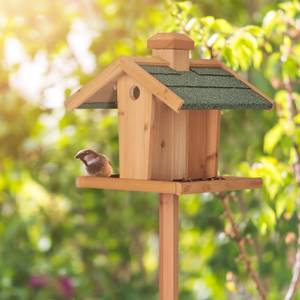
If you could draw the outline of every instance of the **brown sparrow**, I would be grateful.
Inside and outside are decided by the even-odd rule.
[[[111,164],[109,160],[105,155],[101,154],[98,153],[90,149],[83,149],[78,152],[75,156],[76,159],[80,159],[84,164],[88,175],[95,176],[109,177],[112,175],[113,171]]]

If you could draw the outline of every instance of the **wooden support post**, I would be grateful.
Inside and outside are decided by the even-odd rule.
[[[179,269],[178,254],[179,219],[178,196],[171,194],[160,194],[160,224],[159,228],[160,242],[160,274],[159,278],[160,294],[160,300],[178,300],[178,273]]]

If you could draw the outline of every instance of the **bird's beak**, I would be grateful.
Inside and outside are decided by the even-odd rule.
[[[74,158],[77,159],[81,159],[81,152],[78,152],[75,156]]]

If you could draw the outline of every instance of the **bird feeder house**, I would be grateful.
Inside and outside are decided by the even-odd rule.
[[[80,89],[67,101],[66,106],[69,111],[78,108],[105,109],[117,109],[119,125],[119,178],[107,178],[82,176],[77,179],[77,186],[81,188],[98,188],[161,193],[161,228],[161,300],[177,300],[176,266],[177,200],[177,195],[188,193],[216,192],[260,187],[262,183],[260,178],[247,178],[218,176],[218,167],[220,128],[220,110],[225,109],[272,109],[273,102],[252,85],[219,61],[201,59],[191,60],[189,51],[194,49],[194,42],[187,35],[176,33],[159,33],[148,39],[148,46],[152,51],[152,57],[122,57],[116,60],[93,79]]]

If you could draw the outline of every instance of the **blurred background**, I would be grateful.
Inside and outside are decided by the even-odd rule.
[[[158,195],[152,194],[81,190],[75,189],[75,177],[82,173],[81,165],[72,158],[79,149],[91,147],[111,157],[114,168],[118,170],[118,140],[116,112],[107,110],[80,110],[70,113],[65,112],[64,101],[71,93],[98,73],[119,55],[147,55],[146,40],[154,33],[164,31],[179,31],[188,33],[196,42],[193,58],[217,58],[241,74],[277,102],[274,111],[222,111],[222,123],[220,168],[222,174],[263,177],[265,185],[262,190],[234,193],[232,204],[235,219],[248,243],[247,248],[250,257],[268,293],[268,299],[283,299],[291,280],[297,246],[297,213],[299,209],[299,191],[300,99],[299,89],[300,73],[300,5],[298,1],[245,0],[183,1],[134,0],[125,2],[120,0],[0,0],[0,273],[0,300],[15,300],[81,299],[88,300],[158,300]],[[220,201],[216,195],[204,194],[181,197],[180,266],[180,300],[229,299],[259,299],[254,285],[239,257],[238,247],[231,238],[231,229],[224,215]]]

